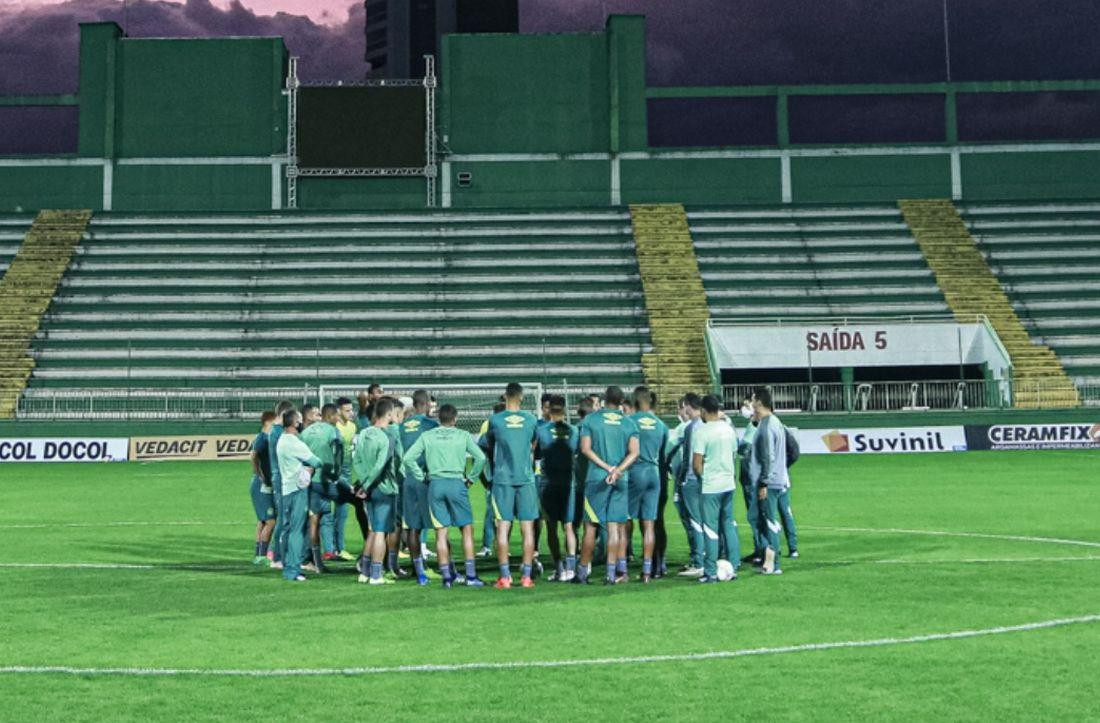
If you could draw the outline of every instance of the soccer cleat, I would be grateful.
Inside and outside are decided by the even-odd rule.
[[[703,574],[703,569],[700,567],[691,567],[689,566],[679,573],[678,572],[678,576],[692,578],[700,578]]]
[[[393,579],[389,579],[385,577],[380,578],[370,578],[369,584],[374,585],[387,585],[394,584],[395,581]]]
[[[383,575],[382,579],[386,580],[390,583],[396,582],[396,577],[393,572],[389,571],[385,571]]]
[[[308,579],[303,575],[299,574],[294,578],[289,581],[296,582],[304,582]]]
[[[408,551],[404,549],[402,549],[398,554],[398,559],[410,559],[410,555]]]
[[[561,574],[558,581],[566,583],[573,582],[576,578],[576,571],[565,570]]]
[[[305,572],[318,573],[320,572],[317,567],[312,564],[314,563],[303,563],[300,569]]]
[[[650,583],[653,577],[651,574],[642,573],[639,578],[639,582],[646,584]]]
[[[423,586],[428,586],[430,583],[430,579],[425,575],[417,575],[417,581],[418,585]],[[445,586],[450,586],[446,584],[449,581],[445,581]]]
[[[800,557],[797,549],[794,549],[789,551],[788,558],[792,558],[792,559]]]
[[[494,586],[497,590],[504,590],[511,589],[512,585],[512,578],[508,577],[499,577]]]
[[[276,570],[283,570],[284,568],[282,561],[272,561],[270,568]]]
[[[719,582],[718,577],[712,577],[704,575],[697,579],[699,583],[715,583]]]
[[[476,554],[476,557],[481,558],[485,558],[490,556],[493,552],[487,547],[483,546]]]
[[[354,561],[358,558],[345,550],[343,550],[336,555],[340,560],[345,561]]]
[[[425,566],[424,573],[428,578],[433,580],[442,578],[441,574],[434,570]]]
[[[521,577],[521,586],[524,588],[535,588],[535,583],[531,577]]]
[[[390,573],[399,579],[409,577],[410,573],[406,569],[398,567]]]
[[[625,584],[629,582],[628,574],[625,573],[617,575],[614,581],[615,584]]]
[[[476,576],[474,577],[465,577],[464,582],[465,586],[475,588],[480,588],[485,586],[487,584],[482,580]]]
[[[780,569],[771,569],[773,570],[762,569],[760,574],[769,575],[780,575],[784,572]]]
[[[330,552],[326,552],[323,556],[323,560],[327,562],[335,560],[340,559],[335,553]]]
[[[446,589],[451,589],[453,585],[453,580],[449,578],[444,578],[442,583],[442,587]]]
[[[589,579],[578,576],[574,576],[570,581],[571,584],[586,585],[591,584],[591,581]]]
[[[254,565],[259,565],[263,564],[268,563],[268,559],[266,556],[258,555],[253,558],[252,563]]]
[[[367,575],[363,574],[359,574],[357,578],[357,582],[365,584],[369,583],[370,579]]]
[[[535,558],[533,561],[532,579],[537,579],[541,577],[544,573],[544,569],[543,565],[539,559]]]
[[[436,553],[426,547],[422,547],[422,554],[425,559],[434,559],[438,556]]]
[[[564,575],[564,571],[562,572],[554,571],[556,572],[552,573],[548,579],[549,582],[555,582],[560,581],[562,576]]]

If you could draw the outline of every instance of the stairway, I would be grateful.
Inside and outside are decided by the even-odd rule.
[[[28,353],[30,344],[68,266],[74,250],[79,243],[91,216],[91,211],[54,211],[42,210],[24,237],[23,242],[0,282],[0,296],[4,301],[0,314],[0,419],[14,417],[18,400],[34,367],[34,361]]]
[[[990,269],[953,204],[947,200],[900,200],[898,204],[956,319],[979,314],[987,317],[1010,355],[1013,366],[1013,400],[1017,408],[1062,407],[1078,406],[1080,402],[1077,390],[1054,352],[1045,345],[1033,343],[998,281]]]
[[[709,310],[685,211],[681,204],[631,205],[630,212],[638,264],[649,321],[653,351],[642,355],[643,372],[648,385],[656,392],[662,409],[671,410],[679,397],[688,392],[709,393],[712,386],[704,339]]]

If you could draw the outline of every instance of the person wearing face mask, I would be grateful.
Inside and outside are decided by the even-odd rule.
[[[764,529],[765,523],[761,513],[757,491],[754,486],[754,478],[752,471],[754,467],[753,450],[753,442],[759,422],[753,408],[751,395],[743,399],[740,411],[741,416],[747,420],[747,425],[738,445],[740,484],[746,506],[747,518],[753,541],[753,551],[742,558],[742,562],[758,565],[763,563],[766,545]]]

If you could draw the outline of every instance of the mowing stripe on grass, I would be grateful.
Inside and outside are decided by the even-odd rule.
[[[247,521],[227,522],[179,521],[158,522],[154,521],[121,521],[117,522],[71,523],[56,523],[0,524],[0,529],[36,529],[59,528],[89,528],[112,527],[156,527],[179,526],[243,526],[249,524]]]
[[[843,641],[712,652],[566,660],[495,662],[411,665],[380,667],[254,669],[156,668],[126,667],[14,666],[0,667],[0,674],[56,674],[86,676],[149,676],[288,677],[337,675],[354,676],[412,673],[423,673],[577,667],[695,661],[840,649],[879,647],[971,638],[1046,629],[1071,625],[1100,622],[1100,613],[1075,617],[1061,618],[1018,625],[901,637],[881,638],[858,641]]]
[[[924,535],[990,539],[1055,544],[1075,545],[1100,548],[1100,542],[1086,541],[1044,537],[983,533],[883,528],[842,527],[824,526],[798,525],[800,529],[824,531],[871,533]]]

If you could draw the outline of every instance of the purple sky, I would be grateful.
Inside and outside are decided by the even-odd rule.
[[[942,0],[550,0],[519,0],[522,32],[598,31],[609,12],[643,13],[647,16],[648,78],[649,85],[908,82],[942,81],[946,76]],[[1051,4],[1048,0],[949,0],[952,77],[957,80],[1100,78],[1100,3],[1082,1]],[[363,3],[342,0],[128,0],[124,26],[130,37],[169,36],[282,35],[291,51],[301,57],[301,75],[307,79],[355,79],[364,75]],[[76,88],[78,27],[80,20],[124,20],[121,0],[0,0],[0,94],[73,92]],[[1070,136],[1100,127],[1100,102],[1095,98],[1062,95],[1029,96],[1028,101],[971,109],[979,131],[990,123],[1023,124],[1041,136],[1050,124],[1070,127]],[[877,126],[894,125],[904,136],[914,122],[936,125],[936,110],[914,101],[873,108]],[[713,106],[709,112],[717,119],[741,114],[749,125],[760,116],[748,104],[740,108]],[[0,112],[0,127],[6,124],[9,113]],[[708,112],[699,111],[697,120],[705,124]],[[792,133],[799,125],[792,108]],[[817,123],[802,123],[812,133]]]

